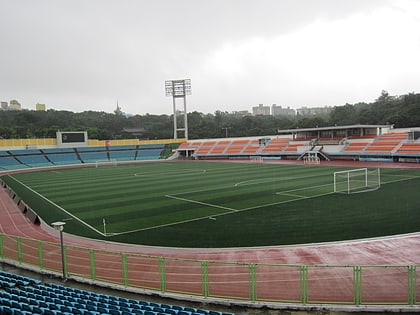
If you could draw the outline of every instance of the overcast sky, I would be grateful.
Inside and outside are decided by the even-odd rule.
[[[265,105],[275,104],[291,108],[340,105],[374,101],[384,89],[392,96],[420,91],[420,0],[157,0],[0,0],[0,101],[16,99],[27,109],[35,109],[35,103],[45,103],[48,108],[78,112],[86,110],[113,112],[118,103],[124,112],[134,114],[172,114],[172,98],[165,97],[164,80],[191,79],[192,95],[187,97],[187,110],[213,114],[217,110],[228,111],[249,110],[261,103]]]

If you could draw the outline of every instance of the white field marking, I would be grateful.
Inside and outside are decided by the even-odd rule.
[[[190,199],[183,198],[177,197],[173,195],[165,195],[165,197],[179,200],[191,203],[194,203],[211,207],[218,208],[232,212],[239,211],[236,209],[230,208],[213,204],[202,202]]]
[[[329,192],[327,193],[326,193],[315,195],[308,197],[304,197],[302,196],[298,197],[300,198],[283,201],[276,202],[267,204],[259,205],[253,207],[245,208],[236,211],[238,212],[251,210],[260,208],[268,206],[272,206],[275,205],[288,203],[296,201],[302,199],[309,199],[324,196],[332,194],[334,194],[334,192]]]
[[[275,194],[280,195],[289,196],[298,198],[299,199],[305,199],[310,197],[295,194],[291,194],[287,193],[278,192]]]
[[[405,176],[405,178],[402,178],[390,181],[382,182],[381,180],[381,184],[386,184],[396,182],[403,181],[407,180],[420,178],[420,176],[412,176],[402,175],[386,174],[382,174],[380,175],[381,179],[384,177],[400,177]]]
[[[171,172],[153,173],[134,173],[134,176],[141,176],[143,177],[152,176],[152,177],[161,175],[165,176],[172,175],[197,175],[202,174],[207,172],[207,170],[206,169],[202,170],[190,170],[186,169],[184,170],[180,170]]]
[[[317,177],[326,175],[330,175],[331,174],[326,172],[325,174],[320,174],[308,176],[288,177],[283,177],[264,179],[260,179],[250,180],[239,182],[234,184],[235,187],[247,185],[251,185],[256,184],[269,182],[282,181],[290,180],[303,179],[314,177]]]
[[[24,187],[40,197],[46,201],[59,209],[66,214],[74,219],[75,219],[81,223],[86,226],[90,229],[103,236],[105,236],[103,233],[98,230],[77,217],[66,210],[60,206],[56,204],[47,198],[31,188],[15,178],[11,174],[10,177],[14,179],[17,182],[24,186]]]
[[[214,218],[211,220],[216,220],[216,217],[228,214],[232,212],[233,211],[222,213],[221,214],[209,215],[208,215],[191,219],[174,222],[170,223],[152,226],[139,229],[126,231],[122,232],[108,233],[104,237],[119,235],[123,235],[132,233],[137,232],[154,229],[165,227],[172,226],[185,223],[188,223],[205,219],[209,219]]]

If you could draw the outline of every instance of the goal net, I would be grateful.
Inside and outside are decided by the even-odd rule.
[[[334,192],[339,193],[344,193],[348,194],[364,192],[375,190],[380,188],[380,168],[374,169],[363,168],[351,170],[334,172]]]
[[[106,166],[117,166],[118,162],[116,159],[110,159],[108,160],[99,160],[95,161],[95,166],[96,168]]]
[[[252,162],[261,163],[263,162],[263,160],[262,156],[250,156],[249,158]]]

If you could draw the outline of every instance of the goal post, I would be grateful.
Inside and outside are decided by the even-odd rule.
[[[344,193],[348,194],[364,192],[375,190],[380,188],[380,168],[373,169],[363,168],[355,169],[343,171],[334,172],[334,193]]]
[[[107,160],[99,160],[95,161],[95,166],[96,168],[104,166],[116,166],[118,165],[118,161],[115,159],[111,159]]]
[[[250,156],[249,159],[253,162],[259,163],[263,163],[263,157],[261,156]]]

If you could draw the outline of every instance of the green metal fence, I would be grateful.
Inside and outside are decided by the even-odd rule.
[[[342,304],[357,305],[382,304],[415,305],[419,299],[418,294],[417,265],[314,265],[292,264],[262,264],[197,260],[145,255],[95,249],[71,245],[64,245],[64,268],[62,265],[60,244],[4,234],[0,234],[0,260],[11,260],[23,266],[28,265],[41,271],[63,272],[70,277],[75,276],[93,281],[169,293],[175,293],[198,296],[205,298],[221,298],[254,302],[268,302],[314,304]]]

